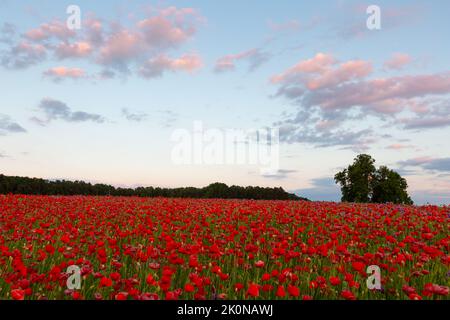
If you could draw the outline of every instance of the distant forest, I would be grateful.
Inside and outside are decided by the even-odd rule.
[[[126,188],[116,187],[104,184],[93,184],[82,181],[48,180],[37,178],[33,178],[13,176],[6,176],[0,173],[0,194],[54,195],[71,195],[120,196],[157,197],[182,198],[212,198],[235,199],[288,200],[309,200],[287,192],[281,187],[275,188],[252,186],[243,187],[241,186],[228,186],[223,183],[214,183],[202,188],[189,187],[173,188],[148,187]]]

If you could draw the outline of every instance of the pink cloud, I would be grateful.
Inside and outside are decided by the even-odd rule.
[[[183,8],[169,7],[159,11],[159,15],[149,17],[138,22],[137,26],[143,37],[149,46],[153,48],[172,48],[178,46],[192,37],[196,31],[195,22],[197,15],[196,11],[191,8]]]
[[[350,61],[340,64],[337,68],[324,71],[324,72],[317,77],[308,80],[306,86],[311,90],[316,90],[322,88],[338,85],[345,82],[356,79],[363,78],[369,75],[372,71],[372,66],[370,62],[359,60],[353,60],[355,61]]]
[[[103,22],[95,17],[91,15],[87,15],[89,16],[83,21],[83,25],[86,29],[86,38],[88,42],[92,44],[99,45],[103,43],[104,37],[104,31]]]
[[[61,43],[56,49],[55,52],[56,56],[60,59],[71,58],[75,58],[86,57],[90,55],[92,53],[93,49],[90,43],[85,41],[80,41],[82,42],[78,42],[70,44],[65,42]]]
[[[410,145],[400,144],[396,143],[398,144],[392,144],[386,147],[386,149],[396,150],[400,150],[414,148],[414,146]]]
[[[70,68],[62,66],[58,66],[60,67],[55,67],[48,70],[44,72],[44,75],[51,78],[55,81],[60,81],[67,78],[76,79],[84,78],[86,75],[84,70],[79,68]]]
[[[247,60],[250,64],[250,68],[249,66],[250,71],[254,70],[267,60],[269,57],[268,55],[257,48],[254,48],[249,50],[235,54],[226,55],[218,59],[215,64],[214,71],[218,73],[228,71],[233,71],[236,67],[236,63],[241,60]]]
[[[301,61],[295,65],[280,74],[276,75],[271,78],[272,83],[292,84],[294,83],[303,85],[310,90],[314,90],[334,86],[353,80],[366,77],[372,72],[372,66],[370,62],[359,60],[352,60],[338,64],[336,59],[330,54],[318,53],[313,58]]]
[[[131,60],[142,54],[141,37],[140,35],[130,31],[126,30],[122,30],[113,34],[106,40],[104,45],[100,49],[99,62],[103,64],[127,63],[127,61]]]
[[[302,98],[305,106],[317,106],[324,110],[350,108],[360,106],[367,107],[376,112],[386,114],[394,114],[403,110],[406,105],[412,110],[426,112],[425,106],[415,99],[431,95],[440,95],[450,93],[450,72],[435,74],[379,78],[366,80],[364,78],[370,75],[373,71],[371,63],[363,60],[351,60],[338,64],[333,56],[329,54],[318,53],[313,58],[301,61],[285,71],[271,78],[272,83],[282,85],[278,93],[294,100]]]
[[[55,21],[48,23],[41,24],[38,28],[32,29],[25,33],[25,37],[30,40],[37,41],[47,40],[53,37],[62,40],[66,40],[70,38],[75,36],[75,31],[71,30],[62,22],[56,19]]]
[[[384,63],[384,67],[388,69],[400,70],[401,69],[412,61],[412,59],[408,54],[400,53],[394,53],[391,58]]]
[[[298,106],[297,114],[275,124],[295,127],[283,136],[286,141],[308,142],[320,146],[329,146],[325,141],[330,141],[333,137],[333,145],[341,144],[354,147],[373,143],[373,131],[369,130],[359,133],[347,130],[344,124],[352,126],[363,120],[369,115],[375,117],[391,126],[397,126],[403,129],[427,129],[450,126],[450,119],[448,115],[448,106],[444,95],[450,94],[450,72],[380,78],[369,78],[373,71],[372,63],[362,60],[352,60],[339,63],[332,55],[320,53],[309,59],[300,61],[290,68],[270,78],[271,83],[279,86],[276,97],[282,96]],[[397,118],[403,111],[420,115],[413,118],[401,119]],[[406,147],[399,144],[393,144],[388,148],[398,150]]]
[[[190,39],[196,32],[196,23],[198,15],[194,9],[190,8],[185,8],[168,7],[168,8],[159,10],[156,15],[151,16],[138,22],[134,28],[127,29],[123,28],[106,36],[102,36],[103,42],[99,50],[100,53],[98,61],[102,64],[109,65],[123,69],[129,62],[138,62],[143,59],[152,56],[156,57],[164,53],[170,49],[176,48]],[[97,22],[90,28],[97,31],[101,29],[100,22]]]
[[[351,83],[345,83],[335,87],[331,91],[314,93],[309,98],[309,103],[320,106],[325,109],[344,108],[349,108],[355,106],[360,106],[384,103],[388,100],[393,99],[408,99],[422,97],[429,95],[437,95],[450,93],[450,72],[447,73],[386,78],[382,78]]]
[[[145,63],[152,60],[159,61],[164,57],[168,57],[171,50],[178,49],[195,35],[198,25],[202,20],[200,15],[194,8],[179,8],[172,6],[165,8],[152,10],[145,18],[126,27],[115,21],[106,21],[98,19],[92,14],[87,13],[81,30],[73,31],[68,29],[64,22],[57,20],[42,24],[38,27],[27,31],[21,36],[27,40],[17,44],[10,44],[11,52],[2,55],[2,65],[13,68],[23,68],[45,61],[48,55],[60,60],[77,58],[97,65],[102,69],[92,72],[110,78],[111,74],[118,72],[129,74],[141,67]],[[201,59],[196,55],[186,55],[178,59],[171,59],[166,69],[190,71],[197,68],[201,65]]]
[[[203,64],[201,59],[198,55],[194,54],[186,54],[179,58],[175,59],[170,62],[171,69],[174,70],[180,70],[190,72],[194,71],[200,68]]]
[[[165,71],[178,72],[176,71],[192,72],[202,67],[203,64],[201,59],[198,55],[194,54],[186,54],[177,59],[172,59],[165,55],[161,55],[154,58],[150,59],[144,63],[141,67],[139,71],[140,75],[145,78],[153,78],[162,76]]]
[[[332,55],[323,53],[317,53],[313,58],[301,61],[292,67],[280,74],[276,75],[271,78],[271,83],[282,83],[289,82],[296,79],[300,75],[307,73],[322,73],[326,71],[330,66],[336,63],[336,61]]]

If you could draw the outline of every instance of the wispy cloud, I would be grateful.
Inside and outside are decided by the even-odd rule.
[[[57,120],[61,120],[67,122],[84,122],[89,121],[98,123],[102,123],[106,121],[104,117],[98,114],[83,112],[85,111],[72,111],[64,102],[50,98],[45,98],[41,100],[38,106],[38,110],[43,113],[44,119],[37,117],[32,117],[32,121],[44,126],[53,121]]]
[[[127,109],[128,108],[123,108],[121,111],[123,116],[129,121],[140,122],[148,119],[148,115],[147,113],[139,112],[133,112]]]
[[[142,77],[147,78],[155,78],[160,77],[167,71],[174,72],[181,71],[192,72],[196,70],[201,68],[203,63],[200,57],[196,54],[187,54],[178,58],[172,59],[165,55],[161,55],[151,59],[147,60],[140,68],[139,73]]]
[[[16,122],[12,120],[10,116],[2,114],[0,114],[0,135],[4,135],[10,133],[22,133],[27,131],[20,125]]]
[[[410,55],[403,53],[394,53],[391,58],[384,63],[384,67],[387,69],[391,69],[398,70],[405,68],[404,67],[412,62],[412,59]]]
[[[421,157],[417,157],[419,158],[414,158],[398,162],[401,167],[419,167],[426,170],[437,172],[450,172],[450,158],[443,158]]]
[[[290,174],[292,174],[298,172],[297,170],[279,169],[276,173],[266,174],[261,175],[265,178],[268,178],[276,180],[280,180],[288,178]]]
[[[226,55],[218,59],[215,64],[214,72],[219,73],[236,70],[236,66],[239,62],[244,61],[248,64],[248,69],[250,72],[255,70],[270,59],[271,55],[259,48],[254,48],[249,50],[235,54]]]
[[[72,79],[74,80],[86,78],[87,76],[86,72],[83,69],[79,68],[73,68],[61,66],[57,67],[54,67],[47,70],[43,73],[44,76],[49,78],[53,81],[56,82],[60,82],[66,79]]]

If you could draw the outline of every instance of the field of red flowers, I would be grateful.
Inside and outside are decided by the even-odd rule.
[[[0,299],[227,299],[449,299],[450,236],[449,231],[450,207],[331,203],[319,202],[175,199],[156,198],[94,197],[81,196],[59,197],[11,195],[0,195]],[[366,267],[374,264],[381,268],[381,289],[368,289]],[[66,284],[68,278],[67,267],[77,265],[81,271],[81,286],[79,290],[69,289]]]

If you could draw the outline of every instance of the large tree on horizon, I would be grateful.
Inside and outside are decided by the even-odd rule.
[[[389,202],[401,204],[411,204],[413,203],[407,192],[407,183],[405,179],[401,177],[398,173],[382,165],[378,170],[375,166],[375,161],[370,155],[364,154],[360,154],[354,160],[354,162],[345,169],[337,173],[334,178],[336,183],[341,185],[342,196],[341,201],[348,202],[364,202],[385,203]]]

